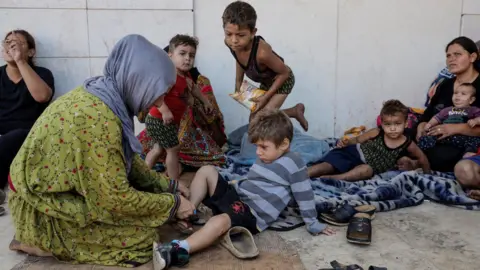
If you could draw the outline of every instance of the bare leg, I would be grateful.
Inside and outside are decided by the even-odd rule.
[[[218,173],[214,166],[202,166],[197,172],[190,186],[190,190],[191,192],[190,196],[190,200],[196,207],[206,198],[207,192],[211,196],[214,194],[216,187],[218,179]]]
[[[415,169],[419,168],[418,161],[416,160],[412,160],[411,158],[404,156],[397,161],[397,166],[399,170],[409,171],[413,170],[417,170]]]
[[[308,122],[306,119],[304,115],[305,107],[302,103],[300,103],[295,106],[287,109],[282,110],[291,118],[293,118],[297,120],[305,131],[309,130],[308,129]],[[275,94],[269,101],[265,107],[265,108],[276,109],[280,109],[283,104],[288,96],[289,95],[281,94]],[[255,113],[250,114],[250,120],[254,117]]]
[[[20,251],[28,254],[31,255],[39,257],[50,257],[54,255],[50,252],[45,251],[39,248],[26,245],[14,239],[13,239],[9,245],[9,249],[15,251]]]
[[[303,103],[299,103],[293,107],[286,109],[283,110],[288,116],[297,120],[305,131],[308,131],[309,124],[307,120],[304,115],[305,109],[305,107]]]
[[[190,253],[195,253],[211,245],[220,237],[230,229],[231,225],[230,217],[226,214],[222,214],[210,218],[207,222],[201,229],[190,236],[186,240],[190,248]],[[191,184],[190,189],[191,190],[190,201],[197,207],[207,194],[207,191],[210,196],[214,195],[218,180],[218,173],[214,166],[202,166],[197,172]]]
[[[353,181],[365,180],[370,179],[373,175],[373,171],[371,167],[368,165],[364,164],[358,166],[351,170],[345,173],[341,174],[326,176],[323,177],[328,178],[348,181],[355,182]]]
[[[308,168],[308,175],[310,178],[314,178],[323,176],[335,172],[335,168],[330,164],[325,162],[321,162],[323,163],[316,164]]]
[[[207,223],[200,229],[186,239],[190,248],[189,254],[192,254],[210,246],[214,243],[231,228],[231,221],[230,217],[226,214],[220,214],[209,219]]]
[[[175,146],[175,147],[167,149],[166,150],[167,154],[166,159],[166,170],[168,175],[170,179],[174,179],[177,180],[180,174],[180,167],[178,154],[180,149],[180,146]]]
[[[158,143],[155,143],[152,149],[148,152],[146,156],[145,161],[149,169],[152,169],[155,164],[157,163],[158,159],[162,153],[163,152],[163,148],[160,147]]]

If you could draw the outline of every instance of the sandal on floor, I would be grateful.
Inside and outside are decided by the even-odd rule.
[[[259,251],[255,243],[253,236],[249,230],[243,227],[236,226],[238,227],[232,227],[220,240],[220,244],[236,257],[240,259],[248,259],[253,258],[259,255]]]
[[[351,243],[359,244],[364,245],[368,245],[371,243],[372,233],[371,219],[369,215],[365,213],[357,213],[351,220],[348,226],[347,233],[347,241]]]
[[[370,270],[389,270],[385,267],[379,267],[375,266],[371,266],[367,269]]]
[[[374,219],[375,215],[376,207],[372,205],[367,205],[353,206],[346,203],[333,210],[331,214],[327,213],[321,213],[320,218],[326,222],[332,225],[341,226],[347,226],[354,215],[358,213],[364,213],[369,215],[370,219]]]
[[[330,264],[332,268],[328,268],[318,269],[321,270],[363,270],[363,268],[358,265],[354,264],[355,265],[344,265],[339,263],[339,262],[335,260],[331,262],[330,263]]]
[[[0,216],[3,216],[6,212],[5,208],[1,206],[0,207]]]

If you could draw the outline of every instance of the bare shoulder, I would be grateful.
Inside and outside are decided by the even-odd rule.
[[[273,56],[273,51],[271,46],[267,42],[262,39],[260,39],[257,52],[257,57],[259,60],[268,59],[268,58]]]

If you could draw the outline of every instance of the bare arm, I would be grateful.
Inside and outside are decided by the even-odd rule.
[[[17,66],[28,89],[34,100],[40,103],[45,103],[50,101],[52,96],[53,91],[48,85],[32,68],[26,61],[18,61]]]
[[[198,99],[204,104],[208,104],[209,102],[207,98],[203,95],[200,89],[197,84],[193,84],[192,87],[192,91],[191,91],[193,96],[194,96]]]
[[[345,146],[349,145],[353,145],[358,143],[362,143],[367,141],[375,137],[379,134],[379,128],[373,128],[364,133],[359,136],[350,139],[346,142]]]
[[[439,122],[437,118],[438,117],[432,117],[428,123],[426,124],[425,125],[424,129],[430,129],[430,128],[435,126],[439,124]]]
[[[244,78],[244,73],[245,73],[243,69],[237,61],[236,64],[236,75],[235,88],[235,92],[237,92],[239,91]]]
[[[276,94],[277,91],[289,77],[290,70],[278,56],[274,54],[274,53],[269,45],[264,43],[260,42],[259,51],[258,49],[257,57],[258,63],[264,65],[275,72],[277,75],[275,78],[273,83],[270,88],[265,95],[269,98]]]
[[[420,166],[423,169],[424,173],[430,173],[430,165],[428,160],[426,156],[418,146],[413,142],[411,142],[407,149],[407,150],[412,158],[418,160]]]
[[[161,107],[157,107],[160,113],[162,114],[171,113],[170,109],[169,108],[165,103],[166,102],[164,102]]]

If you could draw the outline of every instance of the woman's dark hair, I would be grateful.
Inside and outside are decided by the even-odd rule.
[[[7,33],[4,39],[5,40],[12,34],[18,34],[22,35],[25,39],[27,43],[27,46],[29,50],[31,49],[36,50],[36,45],[35,40],[31,34],[25,30],[21,29],[17,29],[19,30],[14,30]],[[34,66],[34,64],[33,57],[28,57],[28,63],[30,66]]]
[[[478,54],[477,55],[477,62],[479,59],[479,50],[475,42],[469,38],[464,36],[460,36],[452,40],[446,47],[445,52],[447,52],[449,47],[455,44],[459,45],[464,49],[471,54],[474,53]]]

